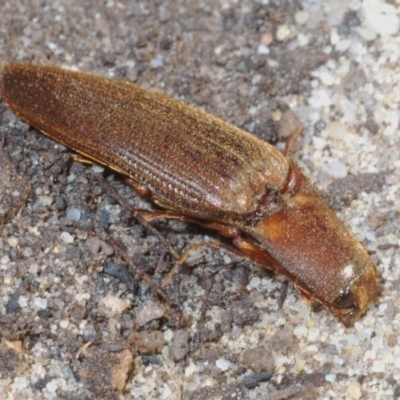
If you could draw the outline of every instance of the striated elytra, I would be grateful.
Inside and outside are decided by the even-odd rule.
[[[375,266],[364,248],[316,192],[312,183],[290,160],[267,143],[225,122],[189,105],[159,93],[124,82],[53,67],[14,63],[7,65],[0,71],[0,95],[7,105],[24,120],[48,136],[92,160],[125,175],[138,192],[149,197],[158,205],[178,215],[188,216],[192,221],[212,228],[229,237],[242,254],[262,266],[290,278],[302,297],[327,308],[346,325],[350,325],[362,315],[377,296],[378,290]]]

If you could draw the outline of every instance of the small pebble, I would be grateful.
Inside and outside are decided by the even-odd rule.
[[[43,195],[39,197],[39,203],[43,206],[49,206],[53,204],[54,200],[52,196]]]
[[[325,130],[327,134],[330,138],[340,140],[344,140],[345,137],[348,131],[346,126],[342,123],[338,121],[334,121],[327,125],[326,129]]]
[[[231,363],[230,361],[223,358],[216,360],[216,362],[215,363],[218,368],[224,372],[226,372],[230,367]]]
[[[356,30],[360,37],[365,40],[368,41],[372,41],[376,39],[377,35],[376,33],[368,28],[364,27],[358,27]]]
[[[165,340],[162,331],[143,331],[141,332],[136,332],[131,335],[129,341],[132,345],[140,351],[146,353],[152,353],[157,351],[164,346]]]
[[[55,393],[58,389],[58,385],[55,379],[52,380],[46,384],[46,388],[48,392],[53,393]]]
[[[111,296],[104,297],[100,302],[99,305],[103,310],[108,317],[112,317],[120,315],[131,305],[130,301],[126,299],[122,299],[118,297],[109,295]]]
[[[19,302],[13,299],[11,299],[11,300],[7,302],[5,306],[6,312],[6,314],[11,314],[18,313],[18,312],[20,309],[21,308]]]
[[[94,325],[89,325],[84,328],[82,333],[85,340],[86,341],[91,341],[96,339],[98,335],[98,334],[96,330],[93,326]]]
[[[281,42],[284,42],[294,38],[297,34],[297,31],[295,27],[290,25],[283,24],[278,27],[276,34],[276,39]]]
[[[10,247],[15,248],[18,246],[18,239],[14,237],[9,237],[7,240],[8,243]]]
[[[327,146],[327,142],[326,140],[322,138],[317,136],[313,136],[312,141],[314,146],[316,150],[322,150]]]
[[[114,390],[118,391],[122,391],[126,384],[132,364],[133,360],[133,354],[130,349],[125,349],[121,351],[116,355],[116,360],[112,364],[110,371],[110,376],[111,384]]]
[[[260,40],[260,44],[266,46],[270,46],[273,42],[273,35],[269,32],[264,32],[261,36]]]
[[[96,253],[97,255],[100,251],[102,242],[101,241],[98,237],[94,237],[87,240],[87,245],[90,252],[95,255]]]
[[[327,169],[331,176],[332,176],[337,179],[344,178],[347,176],[347,168],[345,164],[339,160],[335,159],[331,161],[327,167]]]
[[[28,304],[28,298],[24,296],[19,296],[18,301],[19,304],[21,308],[25,308]]]
[[[65,320],[61,320],[60,323],[60,327],[63,329],[67,329],[70,323],[68,319],[63,319]]]
[[[161,55],[158,55],[150,61],[150,64],[151,68],[156,69],[157,69],[163,66],[163,60]]]
[[[362,394],[360,384],[357,382],[353,382],[349,384],[347,388],[347,393],[350,399],[353,400],[358,400],[362,398]]]
[[[268,46],[261,44],[260,44],[257,49],[257,54],[262,55],[268,55],[270,52],[270,50]]]
[[[76,177],[77,176],[73,173],[71,173],[67,178],[68,182],[70,182],[70,183],[74,181]]]
[[[269,380],[272,378],[272,374],[267,372],[263,372],[261,373],[246,375],[246,376],[244,380],[244,384],[246,388],[250,389],[255,387],[259,385],[261,383],[259,382],[264,382]]]
[[[298,11],[297,13],[296,11],[295,18],[296,22],[300,24],[305,24],[309,19],[309,13],[306,11]]]
[[[264,372],[273,372],[274,368],[274,360],[271,352],[263,347],[256,347],[258,348],[250,349],[246,350],[243,354],[242,359],[244,365],[252,370],[257,373]]]
[[[189,349],[188,340],[189,342],[189,335],[187,331],[182,329],[176,331],[173,337],[172,344],[171,342],[170,349],[170,353],[171,357],[174,361],[178,361],[183,359],[186,355]]]
[[[155,319],[161,318],[164,315],[165,311],[163,307],[160,304],[150,300],[145,303],[145,304],[141,306],[136,316],[136,323],[140,326],[142,326],[151,321]]]
[[[248,286],[249,286],[250,289],[253,289],[258,288],[259,284],[260,286],[261,280],[259,277],[252,277],[250,281]]]
[[[103,173],[104,169],[104,168],[95,164],[93,164],[92,167],[92,171],[97,174]]]
[[[69,220],[74,221],[78,221],[80,220],[82,216],[82,211],[77,208],[69,208],[66,213],[66,216]]]
[[[74,236],[67,232],[62,232],[60,235],[61,240],[66,244],[70,244],[74,242]]]
[[[329,374],[325,376],[325,380],[329,382],[335,382],[336,380],[336,374]]]
[[[37,296],[34,300],[34,303],[37,308],[42,310],[47,309],[48,305],[48,300],[44,298],[38,297]]]
[[[395,13],[395,9],[393,9],[393,14],[386,14],[377,12],[373,12],[367,13],[365,20],[365,25],[374,32],[382,36],[388,36],[393,35],[399,32],[400,26],[400,18]]]

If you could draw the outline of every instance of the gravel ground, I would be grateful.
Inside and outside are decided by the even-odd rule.
[[[0,398],[5,399],[336,399],[400,399],[400,311],[399,202],[400,2],[371,0],[227,1],[65,1],[14,0],[0,3],[0,63],[23,61],[67,67],[132,81],[196,105],[283,148],[285,123],[295,111],[306,130],[296,143],[291,156],[316,183],[319,189],[371,254],[376,263],[382,291],[377,304],[352,328],[345,328],[327,310],[312,310],[283,279],[221,251],[208,249],[194,254],[166,290],[176,308],[154,295],[147,282],[113,247],[114,241],[120,243],[132,261],[159,283],[173,262],[163,243],[130,217],[129,212],[111,196],[115,189],[134,209],[151,207],[117,177],[73,160],[70,152],[20,121],[1,102],[0,209]],[[153,225],[181,252],[191,243],[217,237],[211,232],[178,222],[158,222]]]

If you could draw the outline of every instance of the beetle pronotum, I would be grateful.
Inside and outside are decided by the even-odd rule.
[[[303,298],[323,305],[346,325],[353,323],[377,296],[378,290],[375,266],[363,247],[316,192],[313,185],[291,161],[269,144],[229,124],[198,109],[159,93],[124,82],[53,67],[24,64],[8,64],[0,71],[0,93],[2,98],[17,115],[46,135],[92,160],[126,176],[139,193],[146,194],[159,206],[178,215],[186,215],[194,222],[209,226],[231,239],[238,250],[256,263],[291,279]]]

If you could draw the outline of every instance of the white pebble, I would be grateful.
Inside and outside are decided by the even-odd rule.
[[[365,25],[369,28],[374,32],[382,36],[389,36],[398,33],[400,26],[400,18],[395,14],[386,14],[375,12],[367,12],[365,19]]]
[[[276,39],[281,42],[287,41],[293,38],[297,35],[297,32],[294,26],[283,24],[278,27],[276,34]]]
[[[314,136],[312,139],[313,144],[316,150],[322,150],[326,147],[327,143],[328,142],[324,139],[323,138]]]
[[[375,360],[372,365],[371,370],[371,371],[376,373],[385,372],[386,368],[386,366],[383,360]]]
[[[55,393],[58,388],[58,386],[56,380],[52,380],[46,384],[46,389],[51,393]]]
[[[109,295],[103,298],[100,302],[100,306],[106,309],[107,310],[105,310],[108,316],[114,316],[121,315],[130,305],[130,301],[126,299],[122,299],[118,297]]]
[[[270,50],[268,46],[261,44],[260,44],[257,49],[257,54],[262,55],[266,55],[270,53]]]
[[[190,377],[194,375],[198,370],[198,368],[191,360],[190,363],[185,369],[185,373],[184,371],[185,377]]]
[[[325,70],[321,72],[319,76],[320,81],[326,86],[331,86],[335,83],[333,74],[330,71],[326,70]]]
[[[172,330],[170,329],[169,329],[164,332],[164,338],[166,342],[171,342],[171,341],[173,338],[174,334]]]
[[[310,328],[308,332],[307,340],[310,342],[316,341],[320,335],[320,331],[316,328]]]
[[[305,337],[307,334],[307,328],[303,325],[300,325],[296,326],[293,332],[295,336],[300,337],[298,338]]]
[[[172,392],[169,386],[165,384],[163,384],[161,389],[160,392],[160,398],[163,399],[170,399],[172,394]]]
[[[343,20],[344,14],[340,7],[330,12],[327,16],[327,25],[331,27],[333,27],[337,26],[341,24]]]
[[[63,319],[65,320],[61,320],[60,322],[60,326],[63,330],[64,329],[68,328],[69,324],[69,320],[67,319]]]
[[[70,244],[74,242],[74,238],[70,233],[66,232],[62,232],[60,236],[61,240],[66,244]]]
[[[230,361],[222,358],[215,361],[216,365],[216,366],[224,372],[228,370],[231,364]]]
[[[309,19],[309,13],[306,11],[297,11],[295,15],[295,19],[298,24],[305,24]]]
[[[300,46],[305,46],[309,44],[310,40],[310,35],[302,34],[304,33],[299,33],[297,37],[298,42]]]
[[[37,297],[34,299],[34,303],[37,308],[42,310],[47,309],[48,305],[48,303],[47,299],[39,297]]]
[[[28,298],[25,296],[19,296],[18,301],[18,303],[20,306],[22,308],[26,307],[28,303]]]
[[[153,69],[157,69],[163,66],[163,60],[161,55],[158,55],[150,61],[150,64]]]
[[[360,37],[366,41],[372,41],[376,39],[377,35],[377,34],[370,29],[365,27],[360,27],[356,28],[356,30],[357,34],[358,33]]]
[[[328,93],[324,90],[313,90],[312,93],[311,97],[309,99],[309,103],[311,107],[316,109],[320,109],[326,106],[330,106],[332,103]]]
[[[50,206],[53,202],[54,200],[52,196],[45,195],[41,195],[39,198],[39,203],[43,206]]]
[[[73,182],[76,176],[74,173],[71,173],[67,178],[68,182]]]
[[[232,263],[232,258],[227,255],[225,255],[224,254],[223,259],[224,264],[228,265]]]
[[[104,170],[104,168],[99,166],[95,164],[93,164],[92,167],[92,171],[97,174],[102,173]]]
[[[347,393],[350,399],[355,400],[360,400],[362,395],[360,385],[358,382],[353,382],[349,384],[347,388]]]
[[[249,285],[249,287],[252,288],[256,288],[260,285],[261,281],[262,280],[258,277],[254,277],[250,280]]]
[[[252,78],[251,83],[253,84],[251,85],[255,85],[259,84],[262,78],[263,77],[259,74],[255,74]]]
[[[327,125],[327,126],[325,130],[327,134],[330,138],[341,140],[343,140],[347,134],[347,130],[346,126],[342,123],[338,121],[334,121]]]
[[[5,265],[7,265],[10,261],[10,259],[8,255],[4,255],[0,260],[0,264]]]
[[[12,236],[7,239],[7,241],[10,247],[14,248],[17,247],[18,243],[18,239]]]
[[[376,242],[376,236],[373,232],[369,231],[366,231],[365,234],[366,239],[372,242]]]
[[[341,178],[345,178],[347,175],[347,168],[345,164],[339,160],[335,159],[329,163],[328,167],[328,171],[330,175],[337,179]]]
[[[350,47],[351,45],[351,41],[347,39],[343,39],[345,40],[339,40],[335,47],[336,51],[341,52],[347,51]]]
[[[336,374],[329,374],[325,376],[325,380],[329,382],[335,382],[336,380]]]

